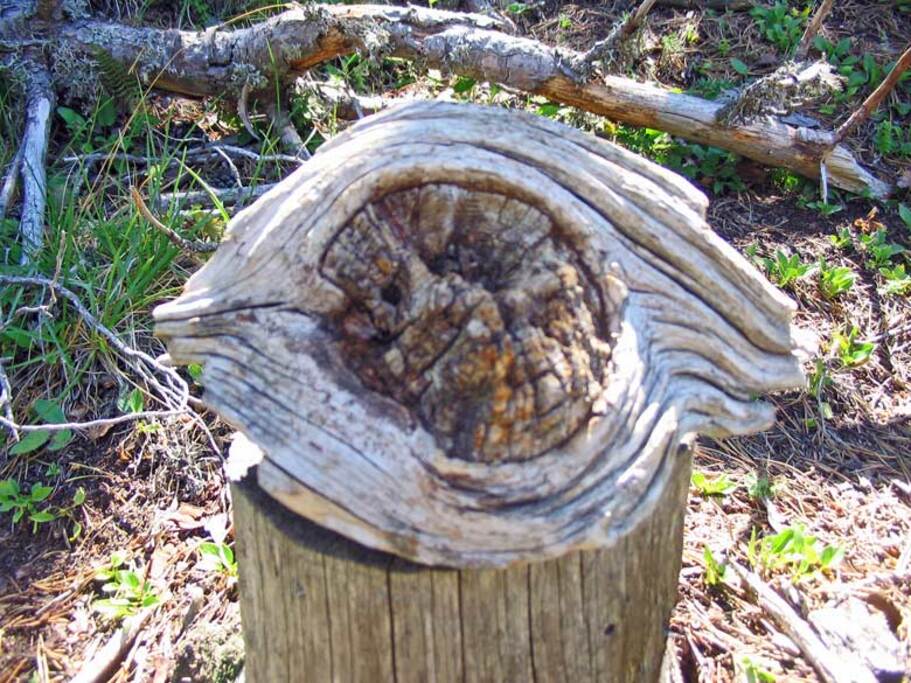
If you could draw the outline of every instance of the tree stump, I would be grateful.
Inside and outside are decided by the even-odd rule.
[[[770,425],[775,411],[754,396],[803,382],[791,320],[794,305],[705,225],[706,199],[683,179],[625,151],[543,118],[498,109],[420,102],[367,118],[322,148],[314,159],[235,218],[215,257],[189,281],[181,298],[156,309],[157,329],[177,362],[202,362],[206,402],[244,433],[263,457],[252,480],[234,489],[248,677],[254,680],[655,681],[679,569],[689,461],[679,450],[698,432],[719,436],[757,431]]]

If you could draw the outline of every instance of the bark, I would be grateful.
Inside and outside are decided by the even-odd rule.
[[[443,103],[412,103],[364,120],[321,148],[314,158],[233,220],[225,243],[192,279],[182,297],[155,310],[157,329],[175,362],[203,362],[207,401],[268,455],[258,472],[259,485],[294,511],[366,545],[424,563],[461,567],[498,566],[556,557],[574,550],[610,546],[651,513],[676,476],[668,448],[696,432],[719,436],[753,431],[769,425],[775,412],[750,396],[803,383],[790,323],[793,305],[705,224],[706,199],[682,178],[612,145],[536,116],[498,109]]]
[[[238,91],[246,84],[255,89],[264,89],[273,75],[288,83],[310,68],[329,59],[357,50],[412,59],[425,65],[517,88],[633,125],[656,128],[702,144],[715,145],[771,166],[780,166],[809,177],[819,177],[821,156],[832,142],[831,136],[789,126],[771,117],[739,125],[722,125],[717,118],[722,105],[615,76],[586,78],[588,66],[580,53],[545,46],[537,41],[510,36],[495,30],[497,21],[487,17],[423,9],[364,5],[330,5],[293,9],[253,27],[231,31],[190,32],[133,28],[115,24],[84,22],[61,26],[58,38],[86,48],[101,46],[124,65],[138,64],[139,73],[148,84],[195,97]],[[826,160],[830,183],[843,189],[885,197],[892,188],[861,167],[846,146],[838,145]]]
[[[490,681],[571,681],[575,683],[652,683],[657,680],[665,642],[665,626],[676,597],[690,464],[689,454],[675,454],[675,484],[650,518],[632,530],[613,548],[578,552],[553,560],[501,570],[460,570],[420,566],[359,545],[288,512],[262,492],[251,477],[232,488],[240,579],[240,599],[246,648],[245,675],[250,683],[297,680],[306,671],[308,681],[468,683]],[[281,619],[276,619],[276,606],[281,606]]]

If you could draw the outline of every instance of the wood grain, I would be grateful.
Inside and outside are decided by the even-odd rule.
[[[416,103],[369,117],[322,147],[310,162],[232,220],[226,241],[207,265],[190,279],[181,298],[156,309],[157,328],[175,361],[202,363],[206,402],[268,454],[258,471],[259,484],[285,506],[360,543],[420,562],[456,567],[489,567],[564,555],[572,550],[611,546],[631,526],[650,517],[673,478],[668,449],[698,432],[720,436],[752,432],[770,425],[775,411],[753,396],[803,384],[797,332],[790,326],[794,305],[704,223],[706,199],[682,178],[614,146],[539,117],[490,108],[440,103]]]
[[[572,553],[554,560],[496,570],[458,570],[424,567],[359,545],[293,515],[260,490],[253,477],[232,486],[240,577],[240,595],[247,654],[245,669],[247,681],[419,682],[423,683],[476,682],[646,682],[658,680],[666,634],[664,628],[675,600],[690,463],[688,452],[674,453],[674,483],[653,516],[635,527],[614,547]]]

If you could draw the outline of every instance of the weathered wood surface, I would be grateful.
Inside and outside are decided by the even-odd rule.
[[[226,241],[176,301],[156,309],[157,327],[175,361],[204,363],[205,400],[268,454],[258,471],[259,485],[291,509],[358,542],[417,561],[454,567],[497,566],[611,545],[653,513],[668,487],[674,486],[674,446],[697,432],[721,436],[754,431],[770,425],[775,411],[753,396],[803,382],[790,322],[794,305],[704,223],[705,197],[679,177],[621,149],[541,118],[496,109],[418,102],[371,117],[323,147],[313,160],[232,220]]]
[[[724,105],[617,76],[592,75],[581,53],[500,32],[501,23],[490,17],[421,8],[374,5],[312,5],[287,11],[253,27],[227,30],[217,27],[201,32],[140,28],[96,21],[78,21],[59,26],[55,38],[69,51],[102,48],[127,67],[134,69],[144,83],[193,96],[239,94],[243,87],[272,95],[271,78],[277,78],[287,85],[313,66],[356,50],[396,56],[417,61],[426,66],[497,83],[544,96],[625,123],[659,129],[699,143],[722,147],[767,165],[784,167],[811,178],[820,176],[820,159],[825,153],[829,184],[857,193],[868,191],[879,198],[888,195],[892,188],[862,167],[845,145],[832,146],[832,134],[790,126],[771,116],[740,125],[725,125],[717,119]]]
[[[251,478],[232,486],[240,577],[240,596],[246,646],[245,679],[254,683],[275,681],[405,683],[491,682],[644,683],[657,680],[666,638],[665,625],[676,598],[690,460],[688,453],[674,454],[673,482],[651,517],[634,526],[613,549],[575,552],[560,558],[501,570],[453,570],[420,566],[358,545],[291,514],[265,495]]]

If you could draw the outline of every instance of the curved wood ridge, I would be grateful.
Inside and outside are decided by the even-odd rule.
[[[263,450],[267,457],[258,469],[259,484],[286,506],[361,543],[425,563],[455,566],[497,566],[610,544],[652,510],[671,478],[673,445],[698,432],[721,436],[761,430],[773,421],[773,409],[752,396],[802,383],[791,326],[793,304],[709,228],[704,219],[706,199],[683,179],[630,153],[545,119],[516,112],[444,103],[413,103],[367,118],[322,148],[313,160],[232,220],[226,241],[177,300],[156,309],[157,328],[175,361],[204,363],[205,400]]]

